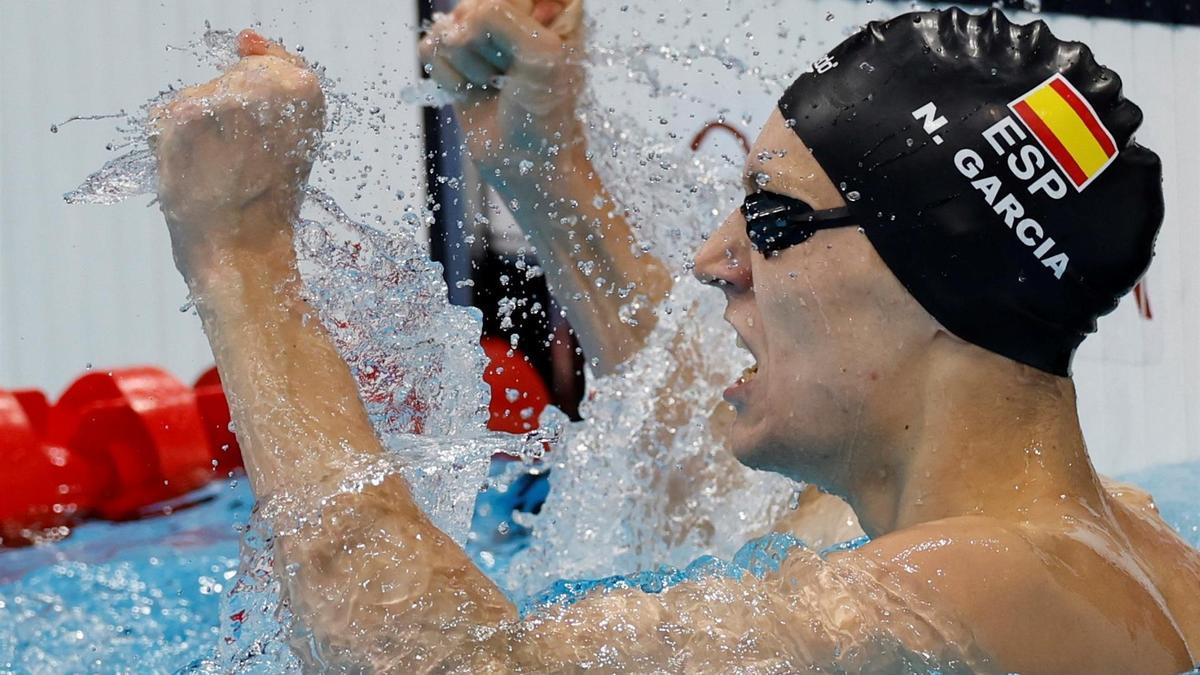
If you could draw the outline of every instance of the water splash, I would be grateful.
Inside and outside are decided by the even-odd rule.
[[[157,190],[157,162],[150,145],[149,119],[152,110],[171,99],[177,93],[172,89],[163,91],[144,103],[131,113],[122,112],[115,115],[79,115],[51,127],[52,133],[58,133],[59,129],[68,123],[79,120],[95,120],[116,118],[121,120],[116,127],[117,139],[107,144],[110,149],[131,148],[125,153],[108,161],[98,170],[90,175],[76,188],[62,195],[65,201],[72,204],[88,204],[111,205],[139,195],[154,194]]]
[[[82,115],[75,115],[61,122],[51,125],[49,129],[50,133],[58,133],[60,128],[77,121],[92,121],[96,120],[120,118],[127,114],[123,111],[117,113]]]
[[[88,176],[81,185],[64,195],[64,201],[73,204],[86,204],[113,205],[135,196],[155,193],[157,189],[157,161],[152,150],[148,147],[139,147],[125,154],[106,162],[99,170]]]
[[[74,116],[65,121],[51,126],[50,131],[55,134],[68,123],[81,120],[121,119],[115,130],[117,138],[106,145],[110,150],[129,148],[127,152],[106,162],[101,168],[88,176],[79,186],[63,195],[64,200],[71,204],[113,205],[137,196],[156,194],[158,186],[157,162],[152,146],[153,130],[151,120],[154,110],[175,98],[180,90],[171,85],[129,113]],[[352,152],[338,135],[362,117],[363,105],[357,98],[339,90],[321,67],[316,67],[315,71],[326,94],[326,133],[328,138],[319,150],[319,157],[333,162],[345,158]],[[205,31],[200,37],[182,46],[168,46],[168,50],[192,54],[198,62],[223,70],[237,62],[237,32],[228,29],[218,30],[205,21]]]
[[[658,312],[659,323],[644,349],[617,373],[593,384],[591,400],[580,410],[586,421],[565,428],[563,441],[549,455],[551,491],[539,514],[518,514],[518,523],[532,529],[530,546],[514,555],[502,584],[515,597],[524,598],[559,578],[596,578],[620,570],[653,569],[662,564],[681,567],[705,553],[728,558],[746,540],[762,534],[786,511],[797,486],[781,476],[751,471],[737,463],[710,426],[709,414],[720,404],[719,389],[747,365],[747,355],[734,352],[732,339],[721,328],[721,307],[692,281],[681,281]],[[675,413],[663,414],[664,401],[670,401]]]
[[[204,21],[205,30],[199,38],[181,46],[166,46],[167,51],[177,51],[189,54],[199,63],[223,70],[234,64],[238,60],[237,47],[237,32],[231,29],[214,29],[209,21]]]
[[[150,118],[153,110],[174,98],[178,92],[175,87],[169,87],[141,105],[134,112],[115,115],[123,120],[116,128],[117,140],[109,143],[108,148],[131,148],[128,152],[108,161],[97,171],[88,176],[78,187],[64,194],[64,201],[73,204],[89,204],[112,205],[139,195],[155,194],[157,190],[157,162],[150,144],[151,133]],[[237,33],[231,29],[215,30],[205,21],[205,30],[201,36],[183,46],[167,46],[168,51],[180,51],[193,55],[198,62],[223,69],[237,61]],[[115,116],[103,115],[79,115],[67,121],[105,119]],[[56,133],[65,123],[51,126],[51,132]]]

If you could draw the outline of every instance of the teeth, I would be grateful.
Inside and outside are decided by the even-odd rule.
[[[740,382],[745,382],[750,380],[757,374],[758,368],[757,362],[744,370],[739,379]],[[738,335],[736,340],[737,346],[749,352],[749,347],[740,335]]]

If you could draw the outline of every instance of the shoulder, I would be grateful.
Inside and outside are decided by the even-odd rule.
[[[1019,525],[980,516],[967,516],[928,522],[880,537],[858,551],[899,591],[913,593],[974,623],[980,615],[994,612],[996,602],[1002,599],[1007,603],[1021,602],[1022,596],[1041,602],[1058,591],[1034,533]]]
[[[1051,625],[1054,620],[1070,622],[1102,605],[1105,614],[1125,608],[1144,592],[1140,571],[1130,565],[1119,537],[1099,524],[1075,517],[1070,527],[1050,521],[1018,522],[980,516],[966,516],[928,522],[880,538],[861,551],[893,584],[948,609],[974,627],[1014,636],[1014,621],[1036,632],[1038,624]]]
[[[1016,524],[980,516],[963,516],[927,522],[879,537],[861,549],[861,553],[882,566],[906,568],[933,565],[948,571],[966,565],[973,572],[987,572],[988,566],[979,569],[978,564],[1003,561],[1009,565],[1018,562],[1036,562],[1038,558],[1034,539],[1028,529]]]
[[[1056,579],[1035,534],[1016,524],[983,517],[958,517],[923,524],[884,536],[860,550],[880,584],[939,618],[933,625],[960,626],[956,635],[970,642],[982,659],[1007,671],[1025,672],[1044,662],[1045,657],[1062,664],[1054,654],[1056,640],[1062,641],[1061,627],[1071,624],[1067,591]],[[1047,640],[1048,635],[1059,635],[1057,639]]]
[[[1028,666],[1029,662],[1013,662],[1012,656],[1025,650],[1045,654],[1050,645],[1035,645],[1050,631],[1056,633],[1062,625],[1070,625],[1072,600],[1068,586],[1062,584],[1040,541],[1039,533],[1019,524],[974,515],[930,522],[880,538],[870,550],[865,546],[863,552],[877,568],[883,584],[891,586],[895,592],[917,598],[945,618],[967,628],[978,648],[1011,671],[1013,665]]]
[[[1098,672],[1154,663],[1168,671],[1175,654],[1165,646],[1179,642],[1144,575],[1122,553],[1121,543],[1102,528],[1082,524],[1072,529],[1057,529],[982,517],[959,517],[924,524],[882,537],[860,551],[898,593],[910,593],[969,628],[976,645],[1007,670],[1024,671],[1050,668],[1049,672]]]

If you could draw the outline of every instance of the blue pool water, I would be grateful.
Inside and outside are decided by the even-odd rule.
[[[211,653],[215,645],[229,637],[220,634],[221,597],[229,591],[237,571],[241,530],[250,513],[253,499],[244,480],[211,485],[191,496],[201,503],[170,516],[127,523],[91,523],[77,529],[68,539],[54,545],[0,552],[0,672],[37,673],[88,672],[174,672]],[[729,562],[705,557],[682,571],[669,569],[592,581],[560,582],[532,601],[568,601],[597,586],[630,585],[653,590],[695,574],[761,574],[777,566],[788,549],[798,543],[787,537],[775,537],[752,542]],[[1200,501],[1195,491],[1200,482],[1200,462],[1161,468],[1123,477],[1153,492],[1165,518],[1194,546],[1200,546]],[[502,512],[514,499],[492,493],[484,498],[493,513]],[[498,520],[493,517],[476,519],[477,534],[492,536]],[[522,488],[519,507],[529,509],[538,489],[528,483]],[[507,543],[509,552],[520,545],[519,528]]]
[[[192,496],[205,500],[201,504],[165,517],[125,523],[93,522],[77,528],[69,538],[55,545],[0,552],[0,672],[173,672],[209,652],[217,642],[221,596],[238,568],[240,529],[248,519],[253,501],[245,480],[212,484]]]

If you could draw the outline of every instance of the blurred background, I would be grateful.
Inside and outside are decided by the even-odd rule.
[[[449,111],[407,103],[400,94],[421,77],[416,44],[421,23],[454,3],[440,0],[273,1],[89,2],[0,0],[0,389],[41,389],[52,399],[83,372],[143,364],[160,367],[191,383],[213,360],[173,263],[160,214],[145,196],[114,206],[68,206],[60,196],[121,151],[107,148],[115,137],[112,120],[64,122],[68,117],[129,111],[163,88],[209,79],[215,73],[181,47],[198,38],[207,22],[215,28],[257,27],[324,66],[341,91],[358,93],[370,119],[351,128],[346,159],[317,167],[315,178],[354,216],[388,225],[413,212],[433,258],[444,264],[450,300],[482,309],[485,335],[509,342],[513,333],[545,383],[551,401],[573,414],[583,390],[583,361],[541,278],[523,273],[534,261],[505,212],[458,154],[455,124]],[[1034,7],[1060,37],[1084,41],[1125,79],[1126,92],[1147,114],[1139,140],[1162,155],[1166,169],[1167,222],[1158,241],[1158,256],[1145,281],[1085,344],[1076,364],[1084,429],[1098,467],[1111,474],[1200,457],[1200,279],[1189,271],[1200,256],[1200,92],[1195,69],[1200,60],[1200,12],[1193,0],[1043,0]],[[666,2],[599,0],[588,7],[598,39],[618,50],[663,24],[654,40],[686,48],[716,29],[735,38],[724,45],[744,59],[794,63],[797,72],[866,21],[912,9],[916,4],[869,0],[785,0],[767,14],[733,0]],[[682,83],[688,94],[648,97],[614,77],[602,89],[622,114],[642,125],[665,128],[672,142],[741,160],[740,134],[753,137],[771,109],[779,88],[745,83],[755,75],[684,66],[676,53],[658,69]],[[515,298],[550,308],[542,314],[505,311]],[[698,20],[685,27],[662,18],[685,7]],[[1037,17],[1027,10],[1013,15],[1022,21]]]

